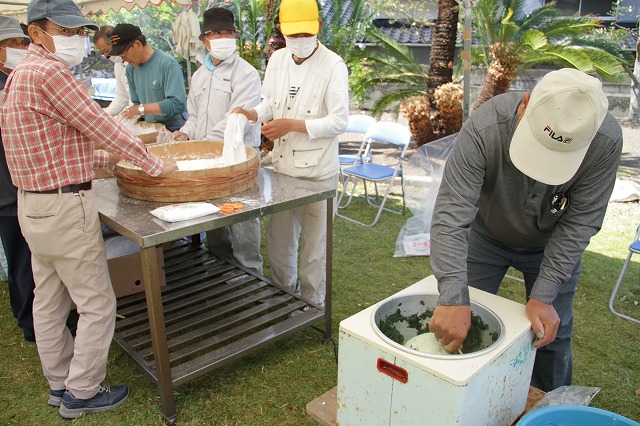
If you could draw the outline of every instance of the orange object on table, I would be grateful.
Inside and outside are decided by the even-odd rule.
[[[243,209],[244,205],[240,203],[225,203],[220,206],[219,205],[220,211],[224,214],[230,214],[237,210]]]

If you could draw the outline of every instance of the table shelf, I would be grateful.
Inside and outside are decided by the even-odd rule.
[[[262,347],[267,344],[324,319],[325,311],[296,295],[276,286],[264,277],[256,276],[231,263],[219,259],[207,252],[202,245],[197,246],[183,239],[166,248],[164,253],[166,285],[161,288],[171,379],[174,386],[182,384]],[[114,339],[119,346],[137,361],[155,383],[159,380],[155,369],[151,330],[147,315],[147,305],[144,292],[118,300],[118,315]],[[302,311],[307,305],[309,310]]]

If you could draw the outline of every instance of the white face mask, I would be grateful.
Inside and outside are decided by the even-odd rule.
[[[112,63],[117,64],[122,63],[123,61],[122,57],[118,56],[110,56],[109,59]]]
[[[57,36],[51,36],[54,42],[55,50],[51,55],[69,67],[72,67],[81,63],[86,53],[86,38],[78,35],[74,35],[69,37],[55,35]]]
[[[22,49],[10,48],[5,48],[6,53],[6,57],[4,67],[12,70],[16,68],[16,67],[21,61],[28,50]]]
[[[315,34],[314,36],[301,38],[295,38],[284,36],[286,43],[286,47],[297,57],[301,59],[308,58],[313,52],[317,45],[317,37]]]
[[[223,61],[230,57],[237,49],[236,38],[220,38],[218,39],[209,40],[209,51],[212,56],[217,59]]]

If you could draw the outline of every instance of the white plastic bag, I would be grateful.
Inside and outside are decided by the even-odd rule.
[[[197,218],[216,213],[221,209],[212,204],[204,202],[190,202],[188,203],[182,203],[159,207],[149,212],[154,215],[154,216],[164,221],[171,222],[175,222]]]
[[[413,214],[402,228],[397,239],[394,257],[419,256],[429,256],[431,243],[430,238],[430,230],[433,211],[445,164],[454,142],[456,134],[426,144],[417,149],[411,157],[403,171],[404,175],[403,182],[406,204]]]
[[[112,259],[120,257],[129,255],[140,251],[140,247],[127,238],[123,236],[118,235],[108,238],[104,239],[104,243],[107,259]]]
[[[245,115],[236,113],[232,113],[228,116],[224,134],[224,144],[222,157],[226,164],[238,164],[247,160],[244,142],[244,129],[248,121]]]

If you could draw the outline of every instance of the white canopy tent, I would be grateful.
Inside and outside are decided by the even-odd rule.
[[[117,12],[124,8],[129,11],[136,6],[144,8],[150,4],[156,6],[161,4],[164,0],[75,0],[84,15],[100,12],[107,13],[112,10]],[[26,13],[29,0],[0,0],[0,14],[14,16],[22,22],[26,24]],[[192,6],[192,0],[166,0],[184,6]]]
[[[191,75],[191,61],[195,61],[195,56],[199,50],[200,43],[198,39],[199,33],[198,17],[194,14],[186,11],[186,6],[192,6],[199,3],[198,1],[186,0],[75,0],[84,16],[99,12],[107,13],[110,11],[118,12],[124,9],[130,11],[136,6],[143,9],[149,5],[158,6],[164,1],[168,1],[184,7],[183,13],[180,14],[173,26],[174,38],[174,43],[176,43],[176,53],[181,56],[187,59],[187,73],[189,84]],[[29,0],[0,0],[0,14],[15,16],[21,23],[26,23],[26,16]],[[185,19],[187,15],[190,19]]]

